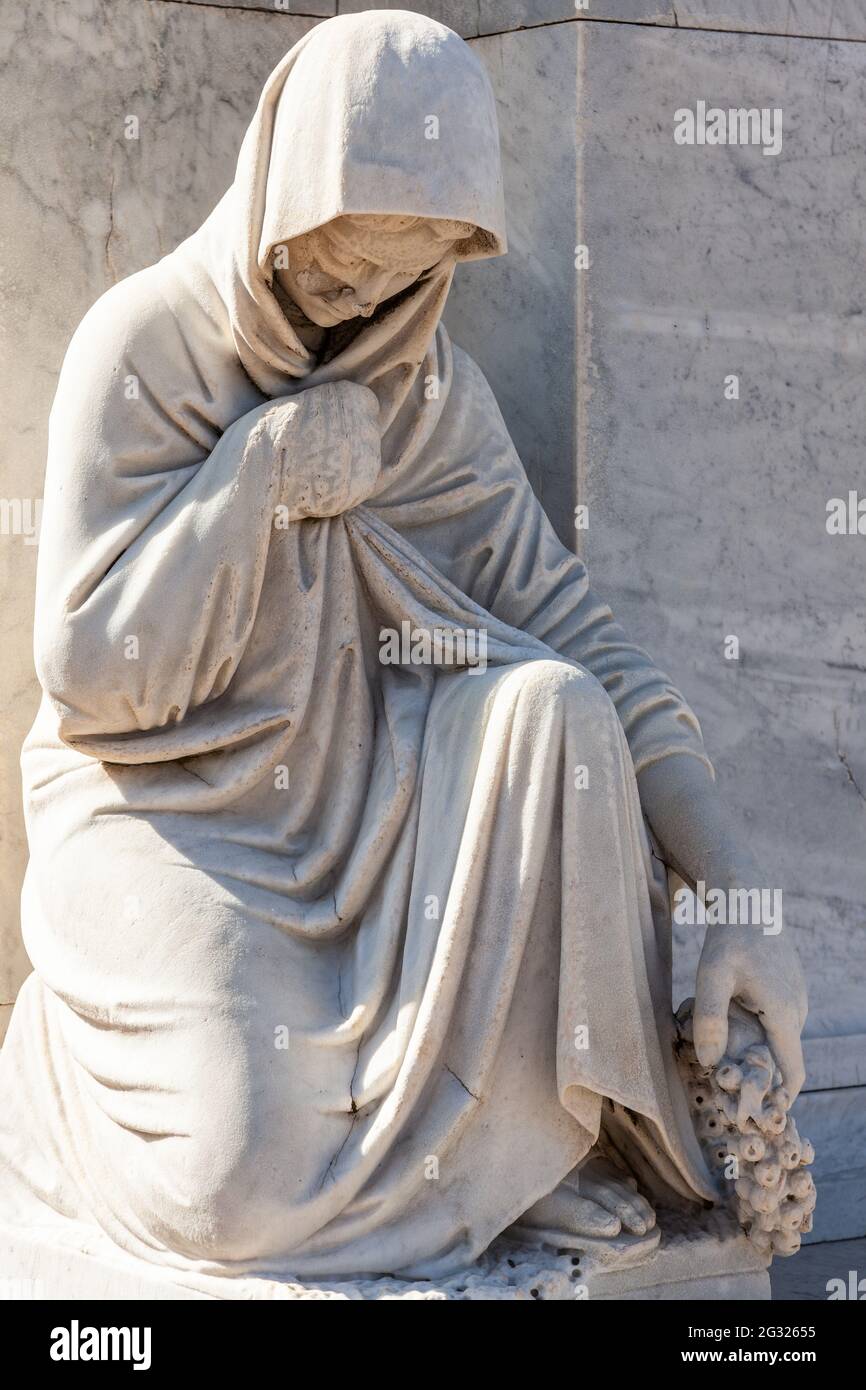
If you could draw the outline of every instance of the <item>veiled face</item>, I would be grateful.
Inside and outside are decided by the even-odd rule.
[[[370,318],[380,304],[410,286],[426,271],[451,255],[459,242],[471,236],[475,228],[466,223],[394,215],[386,216],[372,214],[340,217],[286,243],[283,257],[275,252],[274,273],[285,292],[311,322],[325,329],[355,317]]]

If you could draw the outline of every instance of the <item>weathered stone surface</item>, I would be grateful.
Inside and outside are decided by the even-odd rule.
[[[663,24],[674,24],[673,0],[589,0],[585,8],[579,9],[573,0],[479,0],[480,8],[479,30],[481,34],[489,34],[517,28],[577,19],[636,21]]]
[[[857,1286],[866,1268],[866,1239],[847,1239],[805,1247],[795,1260],[775,1262],[770,1274],[773,1299],[781,1301],[826,1301],[833,1292],[837,1297],[850,1298],[853,1283],[854,1298],[862,1295]]]
[[[476,44],[496,84],[502,125],[511,251],[508,259],[459,278],[447,315],[455,337],[478,356],[494,385],[525,462],[563,536],[577,495],[592,511],[584,548],[595,581],[632,632],[663,658],[697,706],[720,772],[778,882],[812,981],[813,1027],[825,1057],[835,1028],[843,1038],[864,1032],[866,967],[862,945],[866,763],[861,767],[864,590],[851,567],[860,537],[827,535],[825,502],[855,486],[865,415],[858,383],[866,339],[858,326],[857,223],[846,211],[857,203],[865,48],[837,43],[828,54],[811,43],[585,24],[480,39]],[[717,70],[727,75],[719,103],[781,102],[790,121],[778,160],[754,148],[696,149],[673,144],[673,112]],[[680,927],[678,993],[689,993],[700,933]],[[566,344],[571,359],[579,311],[580,384],[558,368],[549,344]],[[487,331],[516,300],[523,327],[519,338]],[[517,391],[525,347],[537,366],[537,389]],[[587,241],[593,267],[578,280],[573,268],[573,246]],[[741,373],[741,401],[724,400],[724,376]],[[740,661],[726,661],[722,644],[729,633],[741,637]],[[792,584],[792,557],[809,553],[809,568]],[[827,120],[819,129],[809,113],[829,101]],[[561,94],[571,92],[575,103],[567,116]],[[576,438],[580,483],[572,472]],[[836,149],[829,182],[827,154]]]
[[[15,154],[0,172],[0,233],[4,246],[4,309],[0,331],[5,363],[0,408],[4,446],[0,470],[0,498],[24,504],[24,519],[42,492],[48,415],[65,346],[86,309],[109,285],[156,260],[196,227],[231,180],[239,143],[276,54],[291,46],[315,21],[178,4],[142,4],[135,0],[77,0],[60,8],[51,0],[37,0],[25,7],[5,3],[0,24],[0,70],[6,98],[0,112],[3,148]],[[18,899],[26,857],[18,752],[38,702],[31,638],[36,548],[15,526],[13,518],[0,535],[0,645],[0,710],[4,733],[0,755],[0,885],[0,1006],[11,1002],[29,965],[20,941]],[[127,116],[139,121],[139,139],[125,139]],[[21,55],[39,52],[39,81]],[[222,77],[228,69],[234,74],[228,91]],[[0,1013],[0,1037],[7,1021]]]
[[[579,31],[575,24],[483,39],[473,45],[487,66],[497,98],[505,177],[509,256],[479,266],[459,269],[444,317],[454,338],[479,361],[490,381],[530,480],[565,544],[574,547],[576,421],[575,416],[575,365],[579,283],[574,270],[574,250],[582,208],[578,204],[577,161],[579,147],[575,134]]]
[[[229,1298],[257,1301],[333,1300],[534,1301],[597,1301],[638,1299],[655,1301],[762,1300],[769,1298],[769,1279],[764,1261],[729,1223],[712,1214],[688,1229],[670,1217],[660,1250],[651,1262],[628,1270],[608,1271],[584,1255],[531,1249],[500,1238],[476,1265],[446,1280],[407,1281],[383,1278],[309,1283],[257,1279],[211,1280],[208,1292],[182,1286],[162,1271],[132,1260],[90,1235],[64,1245],[53,1230],[23,1233],[0,1228],[0,1299],[50,1298],[192,1300]]]
[[[784,890],[785,922],[796,934],[811,986],[811,1007],[819,1037],[865,1031],[866,969],[862,927],[866,889],[863,690],[866,667],[866,595],[856,535],[827,535],[826,501],[857,486],[866,412],[860,381],[866,337],[860,325],[858,185],[861,178],[865,47],[600,25],[581,25],[582,238],[589,246],[579,411],[581,420],[578,496],[591,507],[584,549],[592,574],[630,630],[664,660],[699,712],[721,782],[738,807],[770,877]],[[786,118],[783,152],[773,159],[754,147],[683,147],[672,141],[673,111],[702,94],[721,105],[782,106]],[[701,933],[680,927],[680,989],[686,992]],[[548,30],[495,42],[539,46],[553,42]],[[727,374],[740,376],[740,400],[723,397]],[[739,637],[740,660],[724,658],[728,635]],[[570,229],[551,223],[549,239],[570,237]]]
[[[304,17],[331,17],[337,13],[338,0],[163,0],[164,3],[182,3],[208,5],[224,8],[233,8],[278,13],[284,15]]]
[[[798,1127],[815,1144],[816,1156],[813,1172],[818,1197],[811,1234],[804,1236],[804,1244],[843,1239],[866,1234],[866,1102],[866,1086],[854,1086],[839,1089],[804,1093],[795,1104],[794,1113]]]
[[[572,20],[604,21],[676,27],[727,30],[734,32],[860,40],[866,38],[866,15],[860,0],[585,0],[585,8],[579,10],[576,0],[411,0],[361,0],[161,0],[165,3],[186,3],[264,11],[276,10],[297,15],[327,16],[378,8],[410,8],[446,23],[466,38]]]
[[[680,26],[769,34],[854,39],[866,39],[866,14],[860,0],[677,0],[671,7]]]

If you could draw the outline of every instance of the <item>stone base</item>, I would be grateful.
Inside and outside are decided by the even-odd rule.
[[[586,1280],[589,1297],[595,1300],[703,1301],[767,1301],[771,1296],[767,1259],[749,1241],[739,1226],[725,1213],[711,1212],[698,1220],[687,1223],[680,1216],[661,1214],[662,1240],[657,1254],[651,1261],[626,1269],[589,1268]]]
[[[230,1280],[195,1276],[195,1287],[185,1283],[179,1274],[144,1264],[111,1247],[101,1236],[67,1227],[60,1236],[56,1230],[30,1233],[0,1227],[0,1299],[79,1300],[168,1300],[425,1299],[466,1301],[535,1300],[546,1301],[616,1300],[715,1301],[770,1299],[770,1287],[766,1264],[745,1238],[722,1214],[712,1213],[687,1227],[674,1217],[662,1220],[662,1241],[656,1254],[637,1267],[616,1269],[595,1256],[534,1249],[500,1238],[475,1266],[445,1280],[411,1281],[388,1278],[309,1283],[248,1278]]]

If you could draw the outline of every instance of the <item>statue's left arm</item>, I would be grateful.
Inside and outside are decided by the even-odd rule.
[[[435,428],[412,473],[412,499],[385,498],[384,516],[483,608],[584,666],[602,683],[615,705],[631,749],[643,810],[668,862],[686,882],[724,890],[772,887],[756,860],[744,829],[725,805],[717,789],[696,718],[678,689],[644,650],[632,643],[591,587],[585,564],[561,544],[529,483],[488,384],[475,364],[455,347],[451,373],[447,341],[437,346],[449,389]],[[804,1077],[800,1033],[807,1009],[802,973],[788,933],[766,934],[759,925],[709,927],[696,982],[695,1042],[702,1063],[718,1062],[726,1046],[728,1005],[734,996],[760,1016],[792,1096],[799,1091]]]

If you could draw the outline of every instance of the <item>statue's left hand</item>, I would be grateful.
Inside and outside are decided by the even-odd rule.
[[[733,998],[759,1017],[783,1077],[783,1084],[793,1100],[805,1081],[800,1033],[807,1013],[806,987],[797,956],[783,918],[768,931],[765,923],[708,926],[698,969],[694,1018],[694,1042],[701,1065],[715,1065],[726,1052],[729,1006]],[[673,756],[647,768],[638,777],[642,806],[670,865],[692,887],[701,881],[708,889],[722,889],[728,898],[736,889],[776,890],[754,859],[749,835],[723,801],[706,767],[693,756]]]
[[[798,957],[784,929],[777,935],[766,934],[760,925],[708,926],[698,968],[694,1014],[694,1041],[698,1059],[703,1066],[716,1065],[725,1053],[728,1037],[728,1010],[733,998],[759,1017],[772,1052],[781,1071],[784,1086],[793,1101],[803,1085],[805,1074],[800,1034],[807,1014],[806,986]]]

